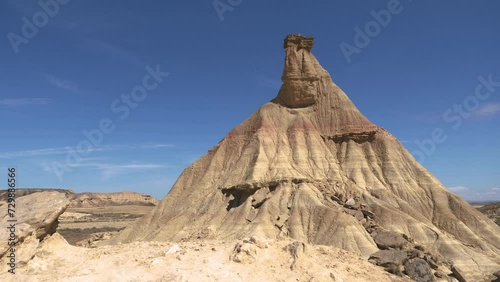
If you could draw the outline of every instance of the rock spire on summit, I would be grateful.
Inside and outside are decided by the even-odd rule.
[[[312,37],[304,36],[300,34],[291,34],[287,35],[284,41],[284,47],[285,49],[289,47],[296,46],[300,49],[305,49],[309,51],[311,50],[314,44],[314,38]]]

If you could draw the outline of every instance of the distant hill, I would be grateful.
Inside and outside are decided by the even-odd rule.
[[[497,203],[492,203],[486,204],[478,208],[479,212],[480,211],[496,222],[496,224],[500,226],[500,202],[495,202]]]
[[[158,200],[149,195],[133,192],[126,191],[122,192],[102,193],[92,193],[88,192],[82,193],[76,193],[72,190],[67,189],[45,188],[18,188],[16,191],[16,198],[39,192],[52,191],[63,193],[71,202],[70,207],[90,207],[109,206],[132,205],[137,205],[154,206],[158,204]],[[8,194],[6,190],[0,190],[0,204],[7,201]]]
[[[153,197],[149,195],[126,191],[125,192],[103,193],[84,193],[78,194],[72,199],[70,207],[94,207],[105,206],[128,205],[142,205],[153,206],[157,205],[159,201]]]

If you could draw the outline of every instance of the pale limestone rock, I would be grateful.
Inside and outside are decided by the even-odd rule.
[[[54,233],[57,227],[59,215],[63,213],[69,205],[69,201],[63,193],[55,192],[39,192],[20,197],[15,199],[15,215],[14,219],[18,221],[14,223],[7,221],[13,219],[6,214],[0,219],[0,250],[0,272],[7,272],[10,268],[10,256],[14,256],[18,267],[27,264],[34,255],[37,248],[41,240]],[[9,245],[10,241],[8,240],[11,235],[10,229],[6,228],[12,224],[15,224],[15,246]]]
[[[21,197],[15,199],[15,223],[15,228],[16,242],[22,242],[33,234],[35,239],[42,239],[49,235],[54,233],[58,224],[58,217],[65,211],[70,202],[64,194],[57,192],[40,192]],[[7,214],[3,214],[0,220],[0,245],[0,257],[4,254],[9,247],[7,243],[10,233],[7,227],[12,223],[7,221],[11,219]]]
[[[253,244],[247,243],[237,243],[230,258],[232,261],[240,263],[251,263],[255,261],[257,256],[257,248]]]
[[[181,249],[181,248],[178,244],[174,244],[173,246],[169,248],[169,250],[165,252],[165,255],[169,255],[174,254],[180,251]]]

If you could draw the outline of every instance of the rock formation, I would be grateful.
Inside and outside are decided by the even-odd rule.
[[[2,228],[0,228],[0,259],[1,265],[0,270],[3,272],[8,262],[8,256],[12,253],[15,255],[17,264],[29,261],[40,241],[47,236],[55,233],[58,223],[58,217],[65,211],[69,204],[69,201],[64,193],[56,192],[41,192],[27,195],[22,197],[16,198],[15,205],[15,217],[11,218],[6,214],[2,215],[0,222]],[[15,252],[10,251],[12,246],[9,245],[9,238],[13,238]],[[8,227],[14,223],[14,228],[10,230]],[[8,222],[13,219],[17,222]],[[15,237],[11,236],[11,232],[15,235]],[[7,211],[6,207],[2,206]]]
[[[20,197],[28,195],[35,193],[44,192],[57,192],[65,194],[70,200],[73,196],[74,198],[75,192],[72,190],[67,189],[49,188],[18,188],[20,189],[16,189],[16,197]],[[8,195],[8,191],[6,190],[0,190],[0,202],[4,203],[5,202],[7,201]]]
[[[405,273],[411,277],[422,275],[421,279],[429,279],[429,262],[417,255],[409,256],[418,245],[428,250],[422,257],[432,255],[443,257],[448,266],[459,270],[467,281],[484,281],[500,268],[500,228],[458,196],[450,192],[409,154],[393,135],[372,123],[361,113],[321,66],[311,52],[313,39],[293,34],[285,39],[285,65],[282,78],[283,84],[276,98],[264,105],[246,120],[232,130],[211,150],[184,170],[168,194],[153,211],[137,221],[111,242],[186,240],[199,238],[218,239],[234,239],[257,236],[275,239],[288,237],[311,244],[331,245],[361,254],[366,258],[382,249],[393,250],[398,249],[405,250],[405,254],[390,254],[404,266]]]

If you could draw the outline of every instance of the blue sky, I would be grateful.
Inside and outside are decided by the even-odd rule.
[[[19,185],[23,187],[60,187],[79,191],[140,191],[162,199],[185,167],[202,155],[260,106],[275,97],[279,88],[284,56],[282,41],[286,34],[297,33],[314,36],[316,40],[313,52],[335,81],[370,120],[394,134],[408,150],[448,187],[470,200],[500,200],[500,63],[500,22],[498,1],[396,1],[205,1],[62,1],[45,12],[38,1],[0,1],[0,62],[0,167],[15,166],[19,169]],[[102,127],[109,132],[96,137],[90,148],[82,131],[93,132]],[[121,97],[134,91],[141,94],[141,101],[123,102]],[[76,150],[85,148],[85,157],[70,159],[67,146]],[[352,53],[346,56],[341,46],[350,46]],[[29,29],[32,23],[37,30]]]

